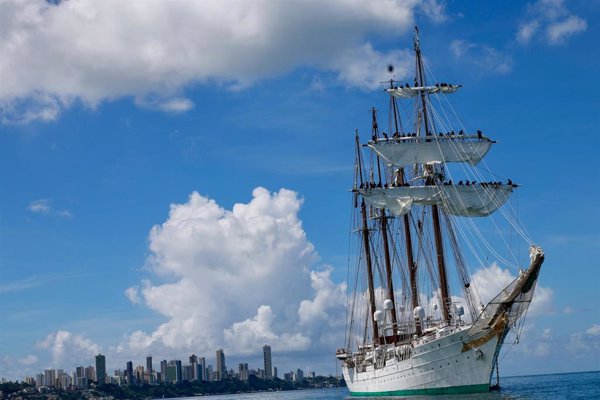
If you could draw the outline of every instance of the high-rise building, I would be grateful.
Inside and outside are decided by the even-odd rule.
[[[89,385],[90,381],[91,382],[96,380],[96,375],[95,368],[91,365],[85,368],[85,376]]]
[[[104,355],[100,354],[99,354],[95,356],[96,373],[96,377],[99,384],[103,384],[106,383],[106,359]]]
[[[68,383],[66,379],[64,378],[68,378],[68,376],[62,369],[58,369],[57,371],[56,369],[56,386],[60,389],[65,389],[68,387]]]
[[[198,360],[199,376],[201,381],[205,381],[209,379],[207,379],[206,368],[206,361],[204,357],[199,357]]]
[[[160,370],[161,368],[161,379],[160,381],[164,383],[168,381],[166,376],[168,363],[167,362],[166,360],[162,360],[160,364],[161,365]]]
[[[131,386],[134,382],[133,365],[132,361],[128,361],[126,365],[125,378],[127,380],[127,384]]]
[[[40,388],[38,387],[44,386],[44,375],[40,373],[38,374],[36,374],[35,383],[36,381],[36,387]]]
[[[75,385],[79,387],[83,387],[87,386],[87,384],[85,376],[85,368],[82,366],[78,366],[80,367],[76,367],[75,378]]]
[[[182,381],[182,365],[181,360],[175,360],[176,370],[176,382],[178,383]]]
[[[169,383],[176,383],[177,381],[177,377],[176,366],[174,362],[172,361],[166,366],[166,370],[165,375],[164,382]]]
[[[96,380],[96,376],[95,369],[93,366],[89,365],[90,366],[85,367],[84,372],[85,378],[85,382],[86,386],[89,386],[90,383]]]
[[[225,379],[226,375],[226,370],[225,357],[223,349],[221,348],[216,351],[216,366],[217,380],[221,380]]]
[[[278,372],[277,367],[273,367],[273,378],[278,378]]]
[[[268,379],[272,379],[273,377],[272,361],[271,352],[271,347],[268,345],[264,345],[263,348],[263,356],[264,362],[265,378]]]
[[[51,369],[48,369],[44,371],[44,381],[45,386],[52,387],[54,387],[56,382],[56,374],[55,370]]]
[[[183,367],[183,373],[182,380],[185,381],[193,381],[194,379],[194,369],[193,365],[186,365],[184,366]]]
[[[199,375],[198,360],[197,356],[193,353],[189,358],[190,365],[192,368],[192,376],[190,380],[197,381],[201,380],[200,379]]]
[[[113,372],[114,380],[115,380],[117,384],[122,385],[126,384],[125,383],[125,373],[119,369],[115,369],[114,374]],[[114,382],[112,382],[112,378],[110,383],[114,383],[116,383]]]
[[[302,382],[304,380],[304,376],[303,371],[304,370],[298,369],[297,370],[294,377],[295,377],[295,382]]]
[[[248,364],[246,363],[240,363],[239,366],[238,374],[239,380],[246,382],[248,382],[249,378]]]
[[[153,371],[152,360],[152,356],[150,355],[146,357],[146,372],[148,373],[152,373]]]

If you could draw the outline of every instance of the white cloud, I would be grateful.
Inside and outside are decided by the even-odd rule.
[[[49,213],[51,209],[49,204],[49,200],[45,199],[39,199],[41,200],[36,200],[31,202],[28,207],[29,210],[35,213]]]
[[[63,330],[59,330],[48,334],[43,340],[37,342],[36,347],[40,349],[48,350],[52,356],[53,365],[55,368],[64,367],[71,367],[83,359],[89,358],[99,353],[100,349],[98,345],[82,335]]]
[[[223,346],[229,354],[244,354],[257,351],[267,340],[276,349],[283,351],[306,349],[313,344],[312,337],[306,336],[300,322],[308,323],[312,315],[320,316],[339,305],[338,295],[345,291],[345,286],[332,284],[329,271],[310,272],[318,257],[314,248],[307,239],[298,216],[302,201],[295,192],[283,188],[274,194],[261,187],[254,189],[250,202],[235,204],[230,211],[220,207],[215,201],[194,192],[185,204],[172,204],[168,218],[162,225],[154,226],[150,233],[150,252],[148,266],[158,277],[169,282],[161,284],[143,281],[140,289],[129,288],[125,295],[134,300],[141,299],[146,306],[164,316],[167,321],[150,332],[137,331],[122,344],[122,351],[142,353],[163,348],[207,352]]]
[[[568,306],[564,307],[563,310],[562,310],[564,314],[572,314],[576,312],[576,311],[573,307]]]
[[[64,209],[66,210],[58,210],[57,213],[58,216],[64,218],[72,218],[73,216],[72,212],[70,210]]]
[[[134,287],[130,287],[125,290],[125,295],[129,300],[131,303],[135,304],[139,304],[141,301],[138,288]]]
[[[386,53],[377,52],[370,44],[365,44],[364,46],[351,49],[347,52],[343,54],[332,64],[332,68],[338,71],[338,77],[344,84],[365,89],[375,89],[381,86],[381,82],[391,79],[388,70],[388,66],[393,64],[395,76],[399,79],[405,78],[412,62],[412,54],[407,50],[397,50]]]
[[[576,332],[570,335],[569,341],[566,347],[568,351],[580,357],[589,356],[595,354],[600,358],[600,325],[594,324],[590,328],[583,332]]]
[[[30,365],[34,364],[38,362],[38,357],[34,355],[28,355],[24,357],[19,359],[18,358],[18,362],[24,365]]]
[[[508,270],[504,270],[495,263],[488,267],[477,270],[472,276],[472,283],[475,288],[481,303],[486,304],[497,295],[517,277]],[[528,311],[528,316],[533,316],[547,314],[552,314],[554,311],[553,300],[554,292],[552,288],[540,286],[539,284],[535,287],[535,292]]]
[[[174,114],[183,113],[188,111],[194,108],[195,104],[191,100],[186,98],[178,97],[167,99],[160,99],[149,97],[136,97],[135,104],[140,107],[147,108],[152,110],[156,110]]]
[[[565,5],[563,0],[540,0],[529,5],[527,13],[528,19],[521,24],[517,32],[517,41],[522,44],[528,44],[536,35],[540,35],[548,44],[553,45],[564,43],[569,37],[579,32],[584,32],[587,28],[587,22],[582,18],[571,13]]]
[[[600,324],[592,324],[594,325],[587,330],[586,329],[586,334],[593,336],[600,336]]]
[[[555,310],[553,303],[554,294],[554,290],[551,288],[538,285],[535,290],[535,293],[530,306],[528,313],[529,316],[546,315],[554,314]]]
[[[553,23],[548,26],[546,32],[548,40],[552,44],[557,44],[562,43],[569,37],[576,33],[584,31],[587,29],[587,25],[586,21],[579,17],[572,15],[563,20],[559,22]]]
[[[243,321],[234,323],[231,327],[224,330],[224,338],[229,348],[236,354],[255,354],[262,344],[271,343],[275,351],[285,352],[307,350],[312,340],[300,333],[284,333],[281,335],[274,334],[272,325],[275,318],[270,306],[263,305],[258,308],[256,316],[251,319],[247,319]]]
[[[433,21],[438,23],[446,20],[447,16],[445,10],[445,2],[439,2],[435,0],[423,0],[420,5],[421,10]]]
[[[540,22],[536,20],[521,24],[517,33],[517,39],[519,43],[525,44],[529,42],[533,36],[538,30],[540,26]]]
[[[327,326],[336,326],[343,325],[345,321],[346,293],[347,288],[345,283],[339,284],[335,284],[331,279],[331,269],[327,269],[319,272],[315,271],[310,272],[311,285],[315,293],[313,300],[303,300],[298,309],[299,320],[300,324],[306,328],[311,328]]]
[[[474,47],[475,45],[464,40],[455,40],[450,43],[450,48],[455,57],[459,58],[466,54],[469,50],[470,49]]]
[[[251,85],[258,80],[282,75],[297,68],[306,67],[337,73],[346,84],[362,83],[357,72],[363,72],[363,60],[349,57],[364,57],[369,35],[399,34],[413,27],[415,14],[420,13],[435,22],[445,19],[444,3],[433,0],[417,0],[373,2],[368,0],[335,0],[326,2],[257,0],[252,2],[237,0],[224,2],[219,0],[193,1],[112,1],[70,0],[54,5],[44,0],[11,0],[0,3],[0,74],[11,77],[0,82],[0,111],[5,122],[27,122],[37,119],[46,121],[56,119],[63,109],[78,101],[93,108],[103,101],[123,97],[143,98],[150,95],[165,99],[157,109],[169,112],[185,112],[193,105],[180,95],[186,87],[195,84],[215,84],[241,88]],[[374,52],[374,56],[383,60],[391,57]],[[364,79],[373,80],[372,72],[368,71]],[[358,63],[360,67],[352,68],[344,65]]]
[[[34,213],[51,215],[50,214],[57,216],[61,218],[72,218],[73,216],[72,212],[67,209],[63,209],[57,210],[51,207],[51,200],[47,199],[38,199],[40,200],[35,200],[30,203],[28,207],[28,210]]]
[[[61,108],[68,107],[71,102],[67,99],[62,99],[58,98],[54,95],[34,90],[29,93],[18,96],[0,96],[0,121],[4,124],[25,124],[34,121],[39,121],[48,122],[56,120],[60,114]],[[0,84],[0,94],[2,87]]]
[[[542,332],[542,337],[545,339],[551,339],[552,337],[552,332],[551,328],[544,328]]]
[[[463,40],[455,40],[450,43],[450,48],[455,57],[463,64],[470,65],[475,68],[477,73],[482,74],[507,74],[512,70],[513,64],[513,60],[511,56],[500,51],[488,45],[477,44]]]

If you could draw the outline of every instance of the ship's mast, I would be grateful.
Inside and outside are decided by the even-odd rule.
[[[433,225],[437,259],[439,279],[442,301],[441,307],[442,311],[442,317],[444,321],[449,321],[449,293],[443,247],[443,242],[439,218],[439,210],[437,205],[432,205],[431,209],[432,213]],[[415,27],[414,46],[416,55],[417,79],[417,83],[419,87],[425,87],[426,83],[424,73],[423,62],[420,48],[418,27]],[[428,119],[427,104],[425,96],[425,90],[421,90],[421,94],[422,111],[425,128],[425,135],[430,137],[429,123]],[[426,185],[435,185],[435,179],[433,175],[435,171],[431,170],[432,175],[426,179]]]
[[[384,257],[386,271],[387,289],[387,298],[391,300],[392,302],[391,316],[394,341],[396,336],[397,326],[397,321],[396,306],[392,275],[392,266],[391,262],[388,238],[387,217],[385,209],[380,209],[380,215],[381,233],[382,237]],[[378,139],[379,133],[376,112],[374,106],[372,109],[372,119],[373,135]],[[377,165],[379,183],[381,184],[382,181],[379,155],[376,159]]]
[[[399,125],[398,110],[396,100],[393,96],[390,96],[393,118],[394,118],[394,122],[395,134],[399,134]],[[390,81],[390,89],[394,89],[394,81],[392,78]],[[401,120],[400,122],[400,127],[402,130]]]
[[[412,236],[410,228],[409,213],[403,214],[403,225],[405,236],[405,240],[407,259],[407,263],[409,272],[409,276],[411,295],[411,300],[412,310],[419,306],[417,280],[417,265],[414,260],[412,242]],[[395,133],[398,133],[398,113],[396,99],[392,96],[390,96],[395,127]],[[404,170],[400,168],[397,172],[401,185],[405,184]],[[415,330],[417,335],[421,335],[422,328],[421,327],[421,321],[415,320]],[[390,83],[390,88],[393,88],[393,80]]]
[[[369,237],[369,231],[367,221],[367,216],[365,200],[361,199],[362,234],[367,270],[368,286],[369,304],[370,308],[369,317],[372,321],[373,343],[378,344],[379,340],[379,336],[377,323],[374,319],[375,305],[375,298],[373,276],[371,256]],[[363,185],[362,170],[362,165],[360,151],[360,146],[358,132],[356,132],[356,136],[357,160],[359,169],[358,173],[361,186]]]

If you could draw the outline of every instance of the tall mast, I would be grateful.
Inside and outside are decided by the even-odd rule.
[[[379,134],[377,119],[376,114],[376,110],[373,106],[372,109],[372,134],[375,141],[378,138]],[[380,186],[382,183],[381,169],[379,160],[379,156],[376,157],[377,162],[378,182]]]
[[[364,199],[361,199],[362,234],[364,246],[365,258],[367,268],[368,288],[370,310],[369,317],[372,323],[373,339],[373,343],[376,344],[379,342],[379,336],[377,323],[374,319],[375,305],[375,298],[372,266],[367,217],[366,207]],[[359,169],[359,176],[361,187],[363,183],[362,172],[362,165],[360,151],[360,146],[358,132],[356,132],[356,141],[357,157]]]
[[[448,307],[449,293],[443,248],[443,242],[439,218],[439,210],[436,204],[431,206],[432,213],[433,225],[440,285],[442,301],[441,307],[442,311],[442,316],[444,321],[449,321],[449,311]],[[422,57],[420,48],[418,28],[415,27],[414,45],[415,49],[417,66],[417,82],[420,87],[425,87],[425,81]],[[426,136],[432,135],[429,129],[428,115],[425,95],[425,90],[421,90],[421,99]],[[435,178],[432,176],[427,179],[426,185],[435,185]]]
[[[446,272],[443,248],[443,243],[439,219],[439,210],[437,205],[432,205],[432,212],[434,232],[439,276],[442,301],[442,305],[441,305],[443,320],[445,321],[449,321],[449,293]]]
[[[392,267],[389,248],[387,222],[387,217],[385,209],[380,209],[380,217],[381,231],[386,272],[387,288],[387,298],[392,301],[391,317],[394,337],[395,339],[397,328],[397,319],[395,298],[392,275]],[[374,106],[372,109],[372,117],[373,135],[378,138],[378,128],[376,112]],[[377,156],[377,165],[379,184],[382,180],[379,156]]]
[[[412,240],[409,221],[408,213],[403,216],[404,231],[405,233],[406,243],[407,261],[409,272],[409,276],[411,292],[411,301],[413,310],[419,306],[418,294],[417,279],[417,265],[414,260],[412,249]],[[415,321],[415,329],[417,335],[421,335],[422,330],[421,325],[421,321]]]
[[[417,280],[417,265],[414,260],[411,230],[410,229],[409,213],[403,214],[403,225],[404,229],[407,259],[407,263],[409,272],[409,276],[411,295],[411,304],[413,310],[419,306],[419,302]],[[405,185],[404,172],[401,168],[398,172],[399,182],[400,185]],[[422,333],[421,321],[415,321],[415,326],[416,334],[419,335]]]
[[[410,285],[412,310],[419,306],[417,280],[417,266],[414,261],[412,243],[412,237],[410,228],[409,213],[403,214],[403,224],[405,236],[405,241]],[[395,127],[395,132],[398,133],[398,123],[396,99],[392,96],[390,96]],[[404,172],[401,168],[397,173],[400,180],[399,184],[404,185],[405,181]],[[416,335],[422,335],[421,322],[415,321],[415,325]],[[393,88],[393,80],[390,83],[390,88]]]
[[[390,96],[391,103],[392,107],[392,111],[394,119],[395,132],[393,133],[398,134],[399,132],[399,123],[396,100],[393,96]],[[390,88],[393,89],[394,87],[394,82],[392,78],[390,81]],[[400,128],[402,128],[401,124],[400,123]]]
[[[418,86],[423,87],[425,86],[425,79],[423,69],[422,59],[420,47],[419,36],[417,27],[415,27],[414,46],[415,51],[416,55],[416,64],[417,82]],[[425,135],[428,136],[431,134],[429,127],[427,108],[425,94],[425,90],[421,90],[420,94],[422,106],[422,111],[425,127]]]

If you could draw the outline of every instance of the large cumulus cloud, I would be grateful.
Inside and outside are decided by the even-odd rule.
[[[380,52],[373,48],[366,37],[371,34],[387,36],[402,33],[412,27],[416,13],[423,13],[436,22],[444,18],[444,8],[434,0],[390,0],[379,2],[366,0],[304,1],[243,0],[167,1],[115,1],[73,0],[53,3],[42,0],[8,0],[0,3],[0,74],[11,77],[0,82],[0,110],[3,121],[51,120],[58,117],[62,109],[80,101],[92,107],[104,100],[127,96],[135,97],[138,105],[168,112],[182,112],[194,107],[193,102],[181,96],[183,87],[199,83],[227,83],[234,87],[245,87],[258,80],[281,75],[299,67],[307,67],[335,73],[343,83],[355,86],[367,86],[380,83],[387,63],[402,65],[400,51]]]
[[[128,350],[140,353],[157,348],[166,348],[209,352],[223,345],[230,354],[245,354],[256,351],[266,342],[272,343],[276,349],[304,350],[311,346],[311,338],[305,335],[306,327],[323,320],[338,320],[339,316],[329,316],[332,310],[338,311],[345,298],[345,286],[335,284],[330,280],[330,270],[314,271],[318,257],[313,245],[308,241],[298,216],[302,201],[295,192],[284,189],[274,193],[259,187],[253,191],[251,200],[247,204],[237,203],[230,211],[220,207],[215,201],[194,192],[186,203],[172,205],[167,221],[151,229],[149,266],[162,283],[155,284],[147,280],[125,292],[132,302],[142,302],[151,309],[163,315],[168,320],[151,332],[137,331],[128,338]]]

